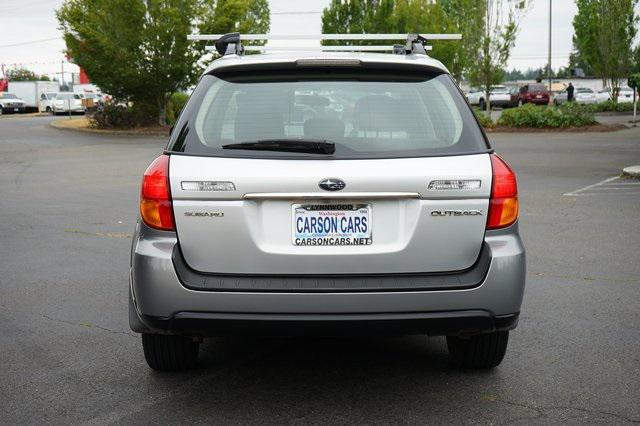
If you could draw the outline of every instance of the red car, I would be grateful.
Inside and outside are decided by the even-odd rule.
[[[550,101],[550,94],[546,86],[541,83],[533,83],[522,86],[515,95],[515,99],[512,98],[513,103],[519,106],[528,103],[532,103],[538,105],[548,105]]]

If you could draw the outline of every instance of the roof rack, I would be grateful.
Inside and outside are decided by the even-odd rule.
[[[261,51],[270,50],[289,51],[310,50],[333,51],[391,51],[395,54],[426,54],[426,51],[432,48],[425,43],[432,40],[461,40],[461,34],[320,34],[314,35],[304,34],[300,35],[286,34],[241,34],[236,32],[227,34],[194,34],[186,36],[188,40],[203,41],[215,41],[215,50],[221,55],[237,54],[241,55],[246,51]],[[357,41],[368,40],[404,40],[405,44],[398,44],[387,46],[353,46],[355,45],[305,47],[301,46],[287,47],[243,46],[241,41],[267,41],[269,40],[316,40],[321,41],[328,40]]]
[[[329,45],[327,46],[243,46],[244,51],[269,52],[283,52],[306,51],[345,51],[377,52],[392,52],[397,47],[392,45],[387,46],[385,45]],[[217,50],[215,46],[205,46],[205,49],[210,51]],[[423,46],[427,51],[432,50],[432,46]],[[401,47],[404,49],[404,45],[398,45]]]

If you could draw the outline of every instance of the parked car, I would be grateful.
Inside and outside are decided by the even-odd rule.
[[[605,87],[597,92],[595,95],[596,97],[596,103],[601,103],[609,101],[612,99],[611,91],[609,88]]]
[[[574,102],[581,104],[593,104],[597,102],[596,92],[589,88],[579,87],[574,89]],[[554,96],[553,101],[555,105],[560,105],[568,101],[568,95],[565,89]]]
[[[202,338],[247,333],[287,335],[298,334],[422,334],[446,337],[453,366],[488,369],[500,364],[506,351],[509,333],[517,324],[525,283],[525,253],[518,231],[518,198],[515,172],[494,151],[444,65],[426,55],[420,41],[407,43],[414,48],[402,54],[301,51],[244,57],[239,35],[229,34],[215,42],[219,52],[228,53],[207,68],[179,117],[164,153],[152,161],[142,178],[139,216],[133,236],[129,280],[129,318],[131,330],[142,334],[142,348],[149,367],[159,370],[181,370],[194,367]],[[305,105],[343,104],[328,117],[324,108],[312,108],[302,122],[288,118],[303,93]]]
[[[53,113],[53,102],[58,93],[56,92],[51,92],[47,93],[43,93],[40,95],[39,108],[39,112],[44,112]]]
[[[103,95],[99,93],[85,93],[82,95],[85,101],[85,106],[88,110],[92,110],[100,106],[104,105],[104,102]]]
[[[557,106],[567,102],[568,100],[568,94],[566,90],[566,89],[559,92],[553,96],[553,103]]]
[[[480,99],[484,96],[484,92],[483,90],[478,88],[473,87],[467,92],[466,96],[468,103],[475,106],[479,105],[480,101]]]
[[[593,89],[589,88],[581,87],[577,87],[574,92],[574,98],[576,103],[583,104],[592,104],[596,103],[596,94]]]
[[[511,102],[510,101],[509,90],[506,86],[498,85],[496,86],[492,86],[489,99],[492,106],[509,106]],[[486,95],[484,91],[480,89],[471,89],[468,94],[467,97],[468,102],[472,105],[478,105],[482,110],[486,110],[486,101],[485,99]]]
[[[491,106],[504,107],[510,105],[510,96],[509,89],[504,86],[493,86],[490,94],[490,98],[489,98]],[[479,108],[486,109],[486,106],[483,101]]]
[[[626,87],[621,87],[618,92],[617,101],[619,103],[629,103],[633,102],[633,89]],[[597,92],[596,97],[596,103],[600,103],[612,100],[612,92],[610,88],[604,88]],[[636,97],[638,96],[636,93]]]
[[[550,94],[545,84],[539,83],[532,83],[522,86],[519,90],[517,100],[517,105],[520,106],[527,103],[531,103],[537,105],[545,105],[549,104],[550,98]]]
[[[0,114],[13,113],[25,113],[25,102],[20,98],[13,93],[7,92],[0,92]]]
[[[15,94],[25,102],[25,110],[34,112],[38,111],[42,93],[52,92],[56,92],[59,90],[59,86],[57,82],[45,81],[18,81],[20,82],[10,81],[9,84],[9,91]]]
[[[617,102],[620,103],[632,103],[633,101],[633,89],[629,87],[621,87],[619,90],[617,98]]]
[[[70,113],[80,113],[84,114],[86,111],[86,109],[82,102],[82,97],[80,94],[69,92],[59,92],[56,96],[52,104],[52,108],[53,114]]]
[[[507,106],[512,107],[516,107],[518,106],[519,96],[519,91],[520,91],[519,87],[515,86],[514,86],[510,88],[509,89],[509,102]]]

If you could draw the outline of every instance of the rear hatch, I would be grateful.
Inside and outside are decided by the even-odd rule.
[[[457,271],[469,268],[477,261],[484,239],[492,171],[486,143],[471,112],[447,74],[398,75],[385,71],[364,74],[360,69],[275,72],[258,76],[247,74],[204,76],[178,123],[171,142],[170,181],[179,246],[188,265],[196,271],[219,274],[322,275],[420,273]],[[305,149],[306,144],[334,144],[334,150]],[[302,144],[303,150],[286,145],[293,140]]]
[[[530,84],[529,87],[529,94],[531,99],[534,100],[539,100],[543,99],[548,100],[549,98],[549,93],[545,85],[543,84]]]

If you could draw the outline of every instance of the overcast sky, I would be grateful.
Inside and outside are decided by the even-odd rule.
[[[63,0],[0,0],[0,64],[20,64],[37,72],[51,75],[60,71],[64,45],[57,27],[54,10],[62,4]],[[533,5],[527,17],[522,21],[520,33],[508,65],[509,69],[516,67],[522,69],[546,65],[548,36],[548,0],[533,0]],[[308,34],[319,33],[321,29],[320,19],[323,8],[329,4],[331,0],[270,0],[272,14],[271,33],[295,33]],[[553,0],[553,67],[566,66],[571,48],[571,41],[573,30],[571,22],[576,12],[576,7],[573,0]],[[75,67],[66,64],[65,72]]]

